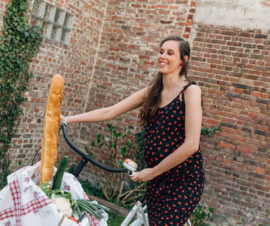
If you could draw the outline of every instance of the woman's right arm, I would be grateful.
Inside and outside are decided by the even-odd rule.
[[[67,123],[67,124],[71,123],[86,122],[96,122],[109,120],[129,111],[130,111],[141,106],[145,101],[148,94],[148,90],[149,88],[147,87],[135,93],[123,100],[112,106],[95,110],[89,112],[76,115],[72,116],[67,116],[65,117],[61,116],[61,120]]]

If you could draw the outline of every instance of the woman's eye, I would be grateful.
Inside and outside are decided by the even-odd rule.
[[[167,53],[170,55],[173,55],[173,53],[171,52]],[[160,50],[160,54],[163,54],[165,52],[161,51]]]

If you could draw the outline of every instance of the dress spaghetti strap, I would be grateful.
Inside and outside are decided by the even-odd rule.
[[[194,82],[190,82],[186,85],[185,85],[179,94],[180,103],[181,102],[185,103],[184,102],[184,93],[187,88],[192,84],[196,84],[195,85],[197,84],[193,81]],[[182,98],[180,98],[180,94],[182,93]]]
[[[185,107],[184,94],[185,92],[188,87],[193,84],[196,85],[196,82],[195,81],[191,81],[193,82],[189,82],[186,86],[184,86],[182,91],[179,93],[179,98],[181,104],[182,101],[182,103]],[[201,95],[201,105],[203,108],[203,99]],[[180,94],[182,93],[182,98],[180,98]]]

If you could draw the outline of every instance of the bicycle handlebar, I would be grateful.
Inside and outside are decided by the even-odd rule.
[[[120,173],[121,172],[126,172],[127,174],[128,170],[127,169],[123,169],[113,168],[105,166],[102,164],[98,162],[89,156],[90,155],[82,151],[78,148],[69,140],[66,129],[67,124],[66,123],[61,121],[60,123],[59,132],[61,128],[62,129],[64,138],[69,146],[76,152],[83,157],[84,160],[88,161],[102,169],[112,172]]]

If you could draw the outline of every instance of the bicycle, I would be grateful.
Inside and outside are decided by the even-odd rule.
[[[127,168],[123,169],[120,169],[108,167],[96,161],[92,158],[91,159],[90,155],[82,151],[73,144],[68,137],[66,129],[66,123],[61,121],[60,124],[58,134],[62,130],[64,138],[67,143],[70,147],[72,149],[82,157],[82,159],[78,165],[75,169],[72,174],[76,177],[78,177],[78,176],[86,164],[88,162],[89,162],[104,170],[106,170],[112,172],[121,173],[123,172],[128,173],[129,176],[133,175],[136,173],[136,169],[133,169],[126,164],[123,165]],[[146,211],[147,211],[147,205],[143,205],[146,198],[146,190],[143,195],[138,199],[136,203],[133,207],[120,226],[143,226],[141,225],[148,226],[149,226],[148,221],[148,215]],[[33,159],[32,164],[33,165],[36,155],[40,152],[41,148],[39,148]],[[129,225],[129,224],[135,215],[136,213],[136,219]],[[189,219],[188,222],[187,220],[188,226],[191,226],[191,223]]]

